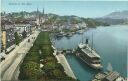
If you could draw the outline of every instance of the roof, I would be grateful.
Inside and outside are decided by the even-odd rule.
[[[5,30],[14,28],[14,25],[6,25],[6,24],[2,26],[2,30],[4,31]]]
[[[105,78],[107,76],[103,73],[97,73],[99,74],[95,75],[95,78],[100,80],[101,79]]]
[[[29,24],[15,24],[15,27],[28,27],[32,25]]]
[[[119,77],[119,73],[115,71],[114,72],[110,72],[106,78],[108,81],[113,81]]]
[[[128,81],[124,79],[124,78],[120,76],[120,77],[117,78],[116,81]]]

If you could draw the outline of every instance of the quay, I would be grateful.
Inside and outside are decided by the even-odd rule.
[[[62,65],[64,68],[66,74],[71,77],[75,79],[77,79],[72,70],[65,56],[64,57],[64,53],[63,55],[61,51],[57,51],[55,47],[52,45],[53,50],[54,48],[54,53],[53,54],[57,59],[60,64],[62,64]]]

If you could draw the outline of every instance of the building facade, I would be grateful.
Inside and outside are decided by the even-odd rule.
[[[29,36],[32,32],[32,26],[29,24],[16,24],[14,25],[15,29],[15,33],[16,31],[19,35],[20,36],[22,37],[23,33],[26,32],[26,35]]]
[[[1,28],[2,32],[2,37],[1,35],[2,41],[2,45],[3,47],[1,48],[6,49],[14,44],[15,37],[14,36],[14,25],[10,24],[11,25],[2,25],[2,30]]]

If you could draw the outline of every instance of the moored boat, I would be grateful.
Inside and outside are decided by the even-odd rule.
[[[91,67],[95,69],[100,69],[104,66],[101,65],[101,61],[100,57],[96,52],[96,51],[91,48],[88,44],[88,40],[87,39],[85,45],[84,43],[80,43],[78,46],[77,50],[76,51],[76,57],[77,55],[80,59]]]

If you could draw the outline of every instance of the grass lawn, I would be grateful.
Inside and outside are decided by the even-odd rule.
[[[33,46],[28,53],[24,59],[23,63],[21,64],[20,71],[19,79],[22,80],[31,80],[42,81],[51,80],[51,79],[55,81],[58,80],[77,81],[73,79],[72,78],[67,76],[64,71],[64,69],[61,64],[58,63],[56,58],[54,57],[53,52],[53,47],[52,49],[50,39],[49,37],[50,33],[48,32],[41,32],[37,38]],[[41,64],[45,65],[41,68],[40,69],[40,64]],[[39,52],[40,51],[42,52]]]

